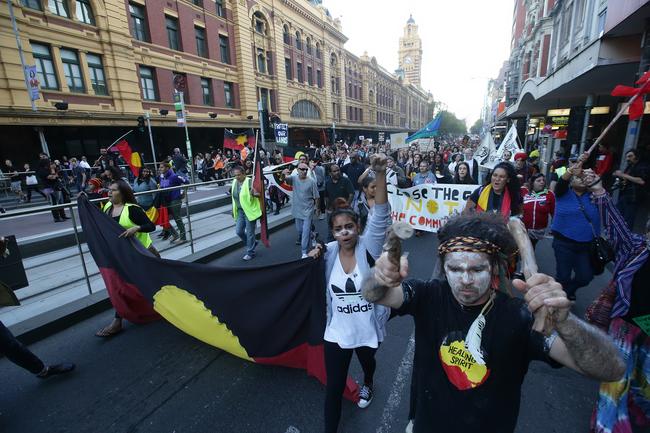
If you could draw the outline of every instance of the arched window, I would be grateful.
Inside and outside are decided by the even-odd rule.
[[[302,50],[302,42],[300,32],[297,31],[295,34],[296,40],[296,47],[298,50]]]
[[[316,46],[316,58],[321,59],[321,50],[320,45],[317,41]]]
[[[290,45],[291,45],[291,38],[290,34],[289,27],[286,23],[283,27],[283,39],[285,44]]]
[[[254,29],[258,34],[268,35],[268,24],[266,19],[261,12],[258,11],[253,14],[252,23]]]
[[[95,21],[90,2],[89,0],[76,0],[76,18],[80,21],[91,25],[95,25]]]
[[[267,67],[266,56],[263,49],[259,48],[257,50],[257,68],[258,72],[266,74],[267,72]]]
[[[306,40],[306,48],[307,54],[311,55],[312,53],[312,43],[311,38],[307,37]]]
[[[330,64],[332,68],[337,68],[337,59],[335,54],[332,54],[330,61]]]
[[[291,115],[293,118],[314,119],[319,120],[321,116],[320,110],[317,105],[312,102],[308,100],[300,100],[294,104],[291,110]]]

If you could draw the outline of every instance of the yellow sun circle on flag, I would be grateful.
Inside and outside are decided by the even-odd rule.
[[[426,206],[428,211],[432,214],[436,214],[437,213],[439,208],[437,202],[433,200],[428,200]]]

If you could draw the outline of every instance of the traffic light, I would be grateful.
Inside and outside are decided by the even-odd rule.
[[[145,131],[145,119],[143,116],[139,116],[137,119],[138,124],[137,126],[137,130],[142,133],[146,132]]]
[[[269,114],[268,110],[262,110],[260,114],[262,121],[262,127],[265,140],[275,141],[274,129],[272,125],[269,120]]]

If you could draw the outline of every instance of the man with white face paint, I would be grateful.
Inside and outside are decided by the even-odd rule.
[[[407,279],[408,263],[404,256],[398,265],[386,252],[379,258],[364,284],[363,293],[366,300],[391,307],[400,315],[412,314],[415,321],[415,350],[410,419],[414,420],[412,431],[418,433],[435,431],[459,433],[508,433],[514,431],[517,421],[522,383],[531,360],[540,360],[556,367],[563,365],[598,380],[613,381],[621,377],[626,369],[617,349],[608,336],[569,313],[571,305],[561,285],[545,274],[533,274],[527,281],[515,280],[511,285],[508,274],[508,262],[517,252],[516,244],[501,216],[491,213],[463,215],[451,218],[439,232],[439,278],[430,280]],[[533,329],[536,321],[553,331],[547,336]],[[512,284],[524,295],[524,299],[508,296]]]

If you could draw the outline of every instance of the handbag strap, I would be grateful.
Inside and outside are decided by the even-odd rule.
[[[578,203],[579,208],[587,220],[591,228],[594,238],[597,238],[598,236],[596,233],[594,226],[591,219],[587,213],[582,202],[582,201],[578,195],[574,193],[574,194]]]

